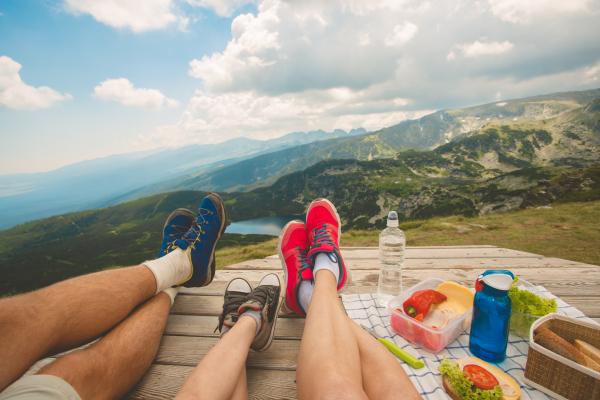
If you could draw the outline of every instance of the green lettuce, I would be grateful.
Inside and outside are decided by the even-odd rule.
[[[539,296],[527,290],[522,290],[515,286],[512,286],[509,290],[508,294],[512,304],[512,312],[515,313],[515,312],[534,315],[535,316],[543,316],[556,311],[557,307],[556,299],[547,299]]]
[[[445,377],[447,377],[451,385],[462,400],[502,400],[502,389],[498,386],[491,390],[483,390],[475,387],[469,379],[465,375],[457,363],[446,359],[445,359],[440,363],[439,372]]]

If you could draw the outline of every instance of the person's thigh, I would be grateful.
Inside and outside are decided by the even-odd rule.
[[[31,375],[20,378],[0,393],[0,400],[81,400],[81,398],[72,386],[62,379],[58,377],[50,375]]]

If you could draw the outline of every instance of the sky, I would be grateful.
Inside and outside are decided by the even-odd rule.
[[[600,87],[600,0],[435,0],[100,0],[0,0],[0,174],[46,171],[75,162],[125,152],[183,146],[194,143],[214,143],[241,136],[267,140],[294,131],[364,128],[374,130],[439,109],[465,106],[539,94]]]

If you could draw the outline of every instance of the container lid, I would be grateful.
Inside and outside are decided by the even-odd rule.
[[[511,271],[505,270],[488,270],[481,274],[480,279],[487,285],[495,289],[502,291],[508,291],[512,285],[514,279],[514,275]]]
[[[388,215],[387,222],[387,227],[397,227],[399,226],[398,215],[396,211],[390,211]]]

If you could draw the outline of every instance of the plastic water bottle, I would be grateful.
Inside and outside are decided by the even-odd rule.
[[[388,302],[395,296],[399,295],[402,289],[402,268],[404,260],[405,245],[406,241],[403,231],[399,229],[398,214],[394,210],[388,213],[387,226],[381,233],[379,237],[379,255],[381,267],[379,278],[377,294],[377,300],[380,306],[387,307]]]
[[[476,279],[476,292],[474,300],[473,316],[470,333],[469,348],[472,354],[484,360],[495,363],[503,361],[505,357],[509,333],[509,326],[511,311],[511,300],[507,295],[515,276],[509,271],[505,270],[487,270]]]

